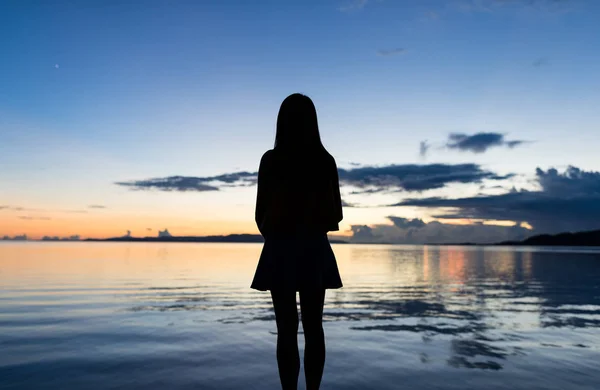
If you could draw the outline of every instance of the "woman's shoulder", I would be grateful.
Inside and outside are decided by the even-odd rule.
[[[334,157],[328,152],[326,152],[326,157],[328,162],[334,165],[336,165],[336,161]]]
[[[274,150],[272,149],[270,149],[263,153],[263,154],[261,158],[261,164],[263,164],[267,163],[273,159]]]
[[[337,167],[336,161],[334,157],[327,151],[325,151],[324,160],[324,161],[327,165],[328,166],[332,168]]]

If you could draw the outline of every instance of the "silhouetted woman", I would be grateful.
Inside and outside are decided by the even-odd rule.
[[[281,385],[284,390],[296,390],[300,366],[297,336],[299,322],[295,292],[299,292],[302,323],[305,341],[304,366],[307,390],[317,390],[320,386],[325,360],[325,343],[322,320],[325,290],[343,287],[336,262],[326,232],[339,230],[338,224],[342,219],[342,210],[336,162],[321,143],[315,106],[309,97],[299,94],[294,94],[287,97],[281,105],[277,120],[275,147],[262,156],[258,176],[258,190],[255,217],[259,229],[265,241],[251,287],[258,290],[271,292],[277,327],[277,358]]]

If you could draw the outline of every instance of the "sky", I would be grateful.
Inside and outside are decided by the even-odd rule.
[[[254,224],[255,176],[262,154],[273,145],[277,112],[284,97],[295,92],[307,94],[316,104],[323,143],[338,162],[345,216],[338,233],[355,242],[488,242],[526,237],[535,233],[600,229],[600,162],[597,151],[600,139],[600,74],[600,2],[589,0],[401,0],[201,1],[8,1],[0,3],[0,235],[79,237],[154,236],[166,228],[172,235],[203,235],[259,232]]]

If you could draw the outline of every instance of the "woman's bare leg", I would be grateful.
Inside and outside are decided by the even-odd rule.
[[[271,291],[276,319],[277,329],[277,358],[280,380],[283,390],[297,390],[297,385],[300,368],[300,361],[297,338],[298,328],[298,312],[296,302],[296,291]]]
[[[305,340],[304,367],[307,390],[318,390],[321,382],[324,368],[326,352],[324,334],[322,323],[323,308],[324,304],[325,290],[305,290],[300,292],[301,315]]]

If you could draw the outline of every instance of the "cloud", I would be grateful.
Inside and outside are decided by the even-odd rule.
[[[106,209],[107,207],[103,205],[98,205],[92,204],[94,205],[88,205],[88,208],[91,209]]]
[[[561,173],[552,168],[545,171],[539,168],[536,171],[536,182],[539,189],[534,191],[521,190],[513,189],[502,194],[460,198],[444,198],[436,197],[407,199],[390,206],[408,206],[439,209],[447,210],[435,216],[436,218],[494,220],[527,222],[539,233],[554,233],[566,231],[580,231],[600,228],[600,172],[586,171],[571,166]]]
[[[409,219],[397,216],[387,216],[393,224],[359,225],[351,225],[352,235],[349,242],[358,243],[385,243],[408,244],[438,244],[461,243],[492,243],[509,240],[521,240],[531,235],[531,231],[517,224],[510,226],[487,225],[480,223],[465,225],[450,224],[433,221],[427,223],[420,219]]]
[[[395,48],[391,49],[381,49],[377,51],[377,54],[381,56],[391,56],[405,54],[406,52],[407,51],[403,48]]]
[[[511,148],[518,146],[526,142],[525,141],[519,140],[506,140],[504,134],[489,132],[482,132],[471,135],[469,135],[462,133],[450,133],[446,146],[451,149],[457,149],[461,151],[469,151],[475,153],[483,153],[493,147],[505,146]]]
[[[360,188],[364,194],[369,191],[375,192],[388,191],[421,191],[442,188],[451,183],[479,183],[485,180],[502,180],[512,177],[512,174],[502,176],[490,171],[485,170],[476,164],[467,163],[465,164],[416,164],[390,165],[378,167],[362,167],[351,169],[338,169],[340,184]]]
[[[17,218],[24,220],[51,220],[51,218],[47,217],[38,217],[24,216],[20,216]]]
[[[205,177],[181,176],[173,176],[162,178],[157,178],[120,182],[115,183],[115,184],[137,190],[147,190],[176,191],[184,192],[189,191],[203,192],[210,191],[217,191],[222,187],[256,185],[257,173],[243,172],[236,172],[221,175]]]
[[[541,67],[549,64],[549,60],[547,58],[541,57],[536,59],[532,62],[532,65],[535,67]]]
[[[372,194],[386,192],[390,191],[386,188],[367,188],[369,189],[361,190],[355,190],[350,192],[351,195],[357,195]],[[392,190],[393,193],[396,190]]]
[[[0,210],[6,210],[22,212],[44,212],[48,210],[34,208],[30,208],[18,206],[2,205],[1,207],[0,205]],[[88,213],[88,211],[84,210],[52,210],[56,212],[67,213],[79,213],[81,214]],[[96,207],[89,206],[89,208],[101,208],[98,206],[94,206]],[[27,219],[30,217],[23,217],[25,218],[20,218],[23,219]]]
[[[5,210],[18,211],[29,211],[38,212],[43,211],[45,210],[39,209],[27,208],[18,206],[4,205],[0,205],[0,210]]]
[[[425,140],[426,141],[421,141],[420,144],[419,153],[421,157],[425,158],[431,145]]]
[[[432,20],[436,20],[440,18],[440,13],[432,10],[429,10],[424,13],[424,16],[428,19]]]
[[[362,166],[346,169],[338,168],[340,185],[356,188],[353,194],[365,194],[389,191],[393,192],[402,191],[421,191],[442,188],[449,184],[456,183],[479,183],[485,180],[505,180],[514,175],[499,175],[493,172],[483,169],[477,164],[467,163],[465,164],[413,164],[374,166]],[[257,185],[257,172],[237,172],[223,175],[204,177],[195,177],[175,176],[114,183],[136,190],[185,191],[203,192],[208,191],[218,191],[224,188]]]
[[[207,185],[202,182],[201,178],[193,177],[174,176],[170,177],[150,179],[126,182],[116,182],[117,185],[128,187],[135,190],[145,190],[154,189],[164,191],[178,191],[182,192],[189,191],[196,191],[200,192],[211,191],[219,191],[218,187]]]
[[[408,219],[400,217],[392,216],[388,216],[387,218],[397,227],[402,229],[411,228],[420,228],[425,226],[426,224],[420,219]]]
[[[373,233],[373,229],[367,225],[351,225],[352,237],[351,241],[356,242],[375,242],[375,236]]]
[[[513,148],[517,146],[519,146],[527,142],[528,141],[518,140],[512,140],[510,141],[506,141],[505,144],[508,147],[512,149]]]
[[[369,2],[369,0],[352,0],[352,1],[344,5],[339,7],[338,9],[343,12],[347,12],[356,11],[364,8]]]
[[[456,3],[461,10],[467,12],[491,12],[504,9],[511,9],[518,10],[525,9],[544,12],[557,12],[569,10],[571,0],[461,0]]]
[[[347,202],[342,199],[341,202],[342,207],[357,207],[352,203]]]

